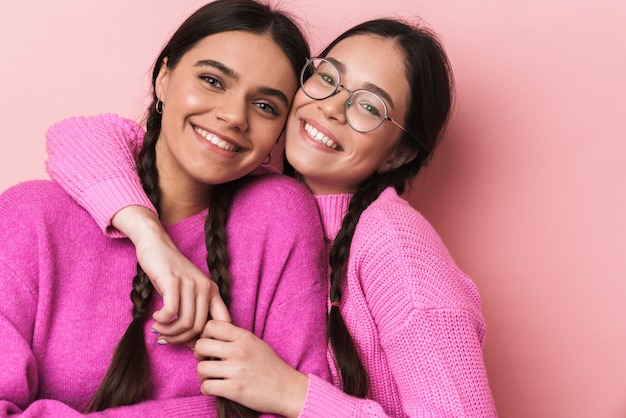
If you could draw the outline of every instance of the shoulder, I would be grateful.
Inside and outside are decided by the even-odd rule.
[[[420,309],[467,309],[478,313],[480,309],[480,299],[475,284],[456,264],[437,232],[427,220],[405,200],[397,195],[393,189],[388,189],[364,211],[357,227],[353,243],[357,263],[361,272],[363,284],[376,299],[386,300],[396,299],[400,296],[378,295],[386,289],[392,289],[398,295],[403,295],[411,300],[413,307]]]
[[[81,208],[63,191],[59,185],[51,181],[38,180],[21,183],[5,191],[0,197],[0,242],[2,242],[2,257],[6,259],[21,258],[20,253],[36,253],[37,246],[69,231],[76,230],[85,231],[84,226],[89,218]],[[6,256],[13,253],[11,257]]]
[[[6,190],[0,197],[3,207],[8,205],[17,206],[39,206],[50,207],[62,205],[72,200],[57,183],[49,180],[33,180],[17,184]]]
[[[231,233],[270,237],[274,240],[279,241],[283,244],[288,241],[295,245],[296,241],[300,241],[302,246],[306,242],[313,242],[318,246],[323,240],[323,233],[318,209],[313,197],[303,184],[276,171],[264,169],[257,171],[243,179],[234,196],[228,219],[228,227]]]
[[[410,240],[422,245],[426,245],[433,250],[440,250],[446,255],[448,252],[436,231],[424,216],[414,208],[403,198],[398,195],[393,188],[388,188],[364,211],[359,221],[357,230],[366,230],[368,238],[376,242],[392,240]]]
[[[48,180],[34,180],[21,183],[10,188],[0,195],[0,211],[3,215],[0,220],[2,225],[14,224],[18,223],[24,228],[32,224],[57,225],[75,225],[80,228],[81,222],[90,218],[82,208],[64,191],[58,183]]]
[[[250,175],[244,178],[234,197],[233,208],[244,207],[254,212],[259,212],[269,211],[268,215],[290,218],[295,218],[303,216],[314,216],[319,219],[317,206],[314,197],[303,184],[292,178],[288,177],[273,169],[263,167],[256,170]]]

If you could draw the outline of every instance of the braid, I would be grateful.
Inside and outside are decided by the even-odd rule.
[[[117,346],[108,370],[88,407],[88,411],[93,412],[123,405],[132,405],[145,399],[150,389],[150,368],[143,327],[148,315],[148,307],[152,297],[153,286],[148,277],[139,264],[137,264],[137,274],[132,280],[133,288],[130,294],[133,305],[132,313],[133,319]],[[156,153],[155,146],[159,135],[160,125],[160,115],[156,114],[157,120],[153,117],[148,122],[148,131],[144,139],[144,144],[139,155],[138,170],[145,191],[155,207],[159,210],[159,202],[158,173],[156,167]]]
[[[338,306],[342,296],[340,285],[349,255],[353,236],[358,222],[362,213],[380,194],[388,185],[388,176],[375,174],[363,183],[351,199],[348,211],[342,222],[342,226],[334,241],[329,257],[331,270],[330,283],[330,300],[332,304],[327,321],[327,338],[332,347],[336,362],[341,375],[343,391],[351,395],[363,398],[368,392],[368,376],[357,350],[355,343],[346,326]]]
[[[220,291],[220,295],[227,306],[230,306],[231,297],[230,292],[230,274],[228,269],[230,260],[227,252],[226,223],[228,212],[233,195],[234,187],[233,183],[229,183],[215,186],[209,205],[208,214],[205,223],[205,231],[207,254],[207,263],[212,280],[216,282]]]
[[[227,248],[226,223],[234,192],[237,188],[239,180],[215,186],[209,205],[208,214],[205,223],[205,231],[207,254],[207,262],[211,278],[218,286],[221,296],[227,307],[230,307],[231,297],[231,278],[229,270],[229,258]],[[222,397],[217,397],[218,416],[222,418],[233,416],[240,418],[259,416],[256,412],[242,405]]]

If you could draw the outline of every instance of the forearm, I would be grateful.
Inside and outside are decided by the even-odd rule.
[[[119,232],[109,226],[112,218],[121,208],[132,205],[139,205],[154,211],[154,208],[144,192],[137,171],[136,159],[145,133],[141,127],[134,122],[111,114],[105,114],[97,116],[69,118],[50,127],[46,135],[48,152],[47,169],[52,179],[56,181],[82,206],[87,210],[102,229],[111,236],[122,236]]]

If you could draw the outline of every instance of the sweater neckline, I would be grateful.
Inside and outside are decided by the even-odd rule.
[[[315,198],[318,205],[326,239],[331,242],[334,240],[341,227],[343,219],[347,213],[352,194],[328,194],[326,195],[315,195]]]

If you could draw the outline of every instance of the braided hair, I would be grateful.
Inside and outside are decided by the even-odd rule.
[[[285,13],[253,0],[216,0],[200,8],[179,27],[157,58],[153,70],[152,79],[153,101],[148,107],[146,126],[147,131],[138,160],[138,171],[144,189],[158,212],[160,198],[156,154],[156,144],[160,135],[162,119],[155,90],[155,84],[165,58],[169,69],[175,68],[184,54],[198,42],[210,35],[230,31],[242,31],[270,37],[281,49],[288,58],[296,78],[302,64],[310,54],[306,39],[294,21]],[[88,407],[88,411],[98,411],[117,406],[134,404],[146,399],[150,390],[150,366],[147,354],[143,326],[148,316],[148,308],[153,289],[151,282],[141,267],[137,264],[137,274],[133,280],[131,299],[133,303],[132,321],[116,348],[111,364],[102,382]],[[229,259],[227,250],[226,223],[233,196],[239,182],[235,181],[215,186],[205,224],[206,245],[208,254],[207,263],[212,280],[217,283],[223,300],[228,306],[230,301],[230,286]],[[258,416],[256,412],[224,398],[218,398],[218,413],[220,417],[234,416],[239,417]]]
[[[453,80],[451,68],[444,50],[436,35],[427,28],[407,23],[397,19],[375,19],[353,27],[334,40],[319,56],[324,57],[341,41],[354,35],[369,35],[393,40],[403,54],[406,68],[406,75],[410,88],[408,112],[404,125],[408,132],[403,133],[398,146],[414,152],[416,157],[385,173],[375,173],[361,183],[351,198],[346,216],[334,241],[329,255],[330,271],[330,297],[331,307],[327,319],[327,338],[332,348],[336,364],[341,376],[343,392],[362,398],[368,393],[368,377],[354,340],[350,334],[340,312],[339,305],[342,297],[341,286],[355,230],[362,213],[388,187],[394,187],[398,194],[404,193],[406,184],[416,176],[432,155],[444,131],[450,114],[453,97]],[[288,175],[297,176],[296,172],[283,155],[284,172]]]

